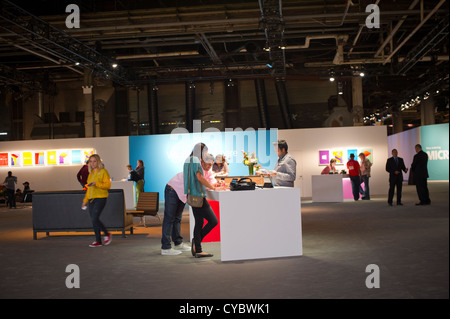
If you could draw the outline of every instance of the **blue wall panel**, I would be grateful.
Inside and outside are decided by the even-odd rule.
[[[164,201],[164,188],[168,181],[176,174],[182,171],[184,161],[188,157],[196,143],[202,142],[207,145],[211,154],[215,156],[219,154],[224,154],[227,158],[230,170],[230,176],[248,175],[248,167],[242,163],[242,150],[251,152],[255,151],[258,159],[263,168],[272,169],[277,161],[277,156],[273,143],[277,141],[277,130],[235,130],[226,132],[212,131],[205,130],[203,133],[182,133],[176,134],[133,136],[129,136],[129,156],[131,165],[135,167],[138,159],[143,159],[145,168],[145,192],[160,192],[160,201]]]

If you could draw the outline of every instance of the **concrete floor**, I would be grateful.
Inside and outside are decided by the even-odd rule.
[[[47,238],[44,233],[38,234],[38,240],[32,240],[32,207],[14,209],[0,208],[0,298],[94,298],[205,299],[214,298],[233,299],[362,298],[449,298],[449,183],[429,183],[432,206],[414,206],[417,199],[414,186],[404,186],[404,206],[388,207],[385,196],[375,196],[369,201],[346,201],[342,203],[314,203],[302,199],[303,256],[297,257],[231,262],[220,262],[220,245],[216,243],[204,243],[204,250],[215,254],[213,258],[195,259],[187,251],[177,256],[160,256],[161,227],[156,219],[148,218],[153,225],[147,228],[138,226],[134,234],[121,239],[120,233],[115,233],[112,244],[106,247],[89,248],[88,244],[93,241],[93,233],[53,233]],[[377,264],[380,270],[380,288],[367,289],[366,284],[366,266],[370,264]],[[68,289],[65,284],[68,264],[77,264],[80,269],[80,288]],[[182,235],[189,241],[187,214],[182,223]]]

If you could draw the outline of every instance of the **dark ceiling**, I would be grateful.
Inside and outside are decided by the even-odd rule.
[[[398,107],[405,99],[430,91],[448,92],[448,0],[351,1],[297,1],[259,0],[249,1],[144,1],[60,1],[54,0],[9,2],[0,0],[0,85],[9,85],[30,89],[46,89],[46,84],[63,79],[82,79],[85,70],[93,70],[96,76],[108,78],[118,85],[139,86],[148,83],[154,84],[185,81],[210,81],[231,78],[248,78],[267,77],[307,79],[328,78],[331,72],[344,84],[364,70],[365,75],[363,80],[364,106],[366,113]],[[66,5],[76,3],[80,9],[80,28],[67,29],[66,24]],[[366,7],[375,2],[379,5],[380,19],[379,28],[368,28]],[[436,98],[445,99],[439,103],[448,105],[447,94]]]

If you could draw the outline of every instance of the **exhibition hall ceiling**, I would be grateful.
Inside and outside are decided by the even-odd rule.
[[[298,1],[258,0],[250,1],[167,0],[151,1],[99,0],[65,1],[50,0],[2,2],[0,6],[0,85],[14,86],[26,90],[46,89],[51,91],[51,84],[60,81],[83,79],[87,70],[93,72],[96,77],[113,81],[117,85],[134,87],[149,84],[156,85],[166,83],[265,78],[300,79],[310,80],[328,79],[332,76],[346,88],[352,77],[363,75],[364,108],[374,111],[407,98],[412,94],[448,90],[448,0],[423,1],[419,0],[375,1],[356,0]],[[76,10],[66,6],[75,3],[79,11],[79,25],[76,24]]]

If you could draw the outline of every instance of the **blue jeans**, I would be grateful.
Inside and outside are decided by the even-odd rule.
[[[369,176],[365,175],[361,175],[360,185],[364,183],[364,189],[360,186],[359,191],[359,193],[363,195],[365,199],[370,199],[369,181]]]
[[[352,187],[352,193],[355,201],[359,199],[359,194],[360,180],[360,176],[358,175],[356,176],[350,176],[351,183]]]
[[[100,220],[99,218],[106,204],[107,198],[97,198],[89,200],[88,206],[91,219],[93,226],[96,239],[96,242],[101,243],[101,231],[103,231],[105,235],[105,236],[109,234],[108,230],[106,228]]]
[[[179,245],[183,242],[183,238],[180,233],[181,233],[181,223],[182,215],[185,205],[179,198],[175,190],[170,187],[171,186],[166,185],[165,190],[165,201],[164,216],[162,228],[161,249],[171,249],[171,238],[175,245]]]

